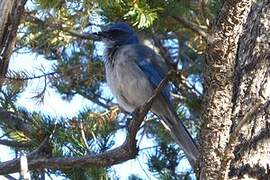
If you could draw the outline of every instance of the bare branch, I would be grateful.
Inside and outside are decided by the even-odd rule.
[[[177,16],[170,16],[174,19],[179,22],[186,27],[190,29],[201,36],[206,40],[208,41],[209,35],[201,28],[196,24],[192,22],[189,21],[183,17]]]
[[[169,54],[169,52],[162,44],[159,38],[155,35],[157,33],[153,32],[151,33],[153,34],[152,37],[154,44],[159,50],[160,55],[164,58],[165,61],[169,68],[171,68],[175,70],[177,70],[177,63],[173,63],[173,61]]]
[[[0,139],[0,144],[3,145],[16,148],[28,148],[32,146],[34,145],[30,142],[28,141],[15,141],[3,139]]]
[[[10,128],[19,131],[23,132],[25,135],[30,136],[31,136],[33,128],[29,124],[25,123],[25,120],[17,114],[15,112],[11,112],[6,110],[1,107],[0,108],[0,118],[3,124],[4,123]]]
[[[101,39],[92,34],[88,33],[82,33],[70,30],[70,28],[67,28],[63,27],[61,23],[47,23],[44,21],[34,16],[33,16],[29,13],[28,12],[27,20],[28,20],[33,23],[41,25],[46,28],[48,28],[52,30],[59,30],[69,34],[70,35],[78,38],[92,40],[99,40]]]
[[[88,155],[81,157],[71,157],[63,158],[65,157],[53,158],[47,158],[43,156],[41,157],[37,155],[44,151],[44,147],[48,146],[48,140],[42,143],[38,149],[31,153],[27,156],[28,162],[29,170],[44,169],[67,169],[83,167],[105,167],[124,162],[124,161],[135,158],[138,153],[138,149],[136,146],[136,136],[142,122],[143,122],[144,118],[150,109],[153,102],[157,96],[167,84],[168,80],[175,71],[169,71],[165,78],[163,79],[155,90],[153,94],[145,104],[140,107],[135,111],[135,115],[128,128],[128,131],[125,142],[120,146],[116,148],[97,155]],[[19,171],[19,159],[14,159],[0,164],[0,175],[14,173]]]
[[[10,175],[5,175],[3,176],[9,180],[17,180],[17,179]]]
[[[50,138],[46,137],[36,150],[27,155],[27,160],[30,161],[38,157],[42,159],[43,158],[50,157],[51,155],[52,147],[50,144],[49,139]],[[9,174],[13,172],[19,172],[20,170],[20,158],[17,158],[15,159],[1,163],[0,166],[0,172],[6,172],[8,173],[1,173],[4,174]],[[16,169],[16,171],[8,172],[9,170],[9,167],[11,171],[12,170]]]

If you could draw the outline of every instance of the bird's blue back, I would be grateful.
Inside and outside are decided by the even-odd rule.
[[[130,50],[129,54],[135,61],[137,65],[144,73],[154,88],[156,88],[165,76],[167,71],[167,67],[164,61],[151,49],[150,48],[143,45],[139,44],[139,39],[138,37],[132,29],[125,23],[116,23],[108,27],[106,31],[111,32],[115,30],[119,30],[126,33],[119,37],[119,39],[121,38],[125,38],[125,40],[119,40],[119,43],[115,43],[114,46],[118,48],[119,47],[127,45],[135,45],[133,46],[129,46]],[[167,100],[169,100],[170,94],[169,90],[170,91],[169,87],[166,87],[162,92],[162,93]],[[118,39],[116,36],[115,38],[116,42]]]

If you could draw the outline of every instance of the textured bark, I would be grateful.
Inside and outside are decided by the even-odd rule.
[[[9,16],[10,15],[12,10],[13,4],[15,0],[1,0],[0,3],[0,11],[1,9],[0,14],[0,38],[2,43],[2,39],[5,31],[5,26],[7,23]]]
[[[8,69],[9,61],[11,55],[16,41],[16,33],[24,10],[24,6],[27,0],[1,0],[0,3],[0,74],[2,78],[1,79],[6,75]]]
[[[249,178],[270,180],[270,97],[270,19],[270,1],[268,0],[263,3],[258,5],[254,5],[248,19],[241,38],[239,44],[237,63],[236,69],[237,69],[235,81],[235,91],[233,115],[234,124],[237,125],[242,118],[258,101],[263,102],[263,104],[253,117],[241,129],[236,147],[234,151],[234,158],[231,163],[229,177],[232,179],[245,179]]]
[[[240,14],[234,13],[234,17],[229,21],[230,17],[219,15],[213,26],[214,44],[209,45],[205,71],[205,108],[203,118],[203,123],[201,135],[202,157],[200,176],[201,179],[259,179],[266,180],[270,179],[270,119],[270,49],[270,1],[266,0],[260,4],[255,4],[250,8],[250,3],[244,1],[232,4],[226,1],[222,9],[227,9],[227,12],[221,10],[220,14],[225,14],[230,13],[231,6],[246,8]],[[230,23],[228,28],[222,28],[226,23],[219,23],[220,20]],[[230,5],[226,7],[226,2]],[[244,7],[242,3],[247,3]]]
[[[233,86],[233,80],[235,64],[235,60],[237,49],[237,43],[250,8],[251,4],[250,0],[243,1],[239,0],[226,0],[209,32],[211,41],[208,46],[204,75],[205,82],[204,87],[205,91],[204,100],[204,109],[202,117],[201,146],[201,152],[202,156],[200,166],[200,179],[217,179],[220,171],[221,160],[223,152],[229,137],[231,121]]]

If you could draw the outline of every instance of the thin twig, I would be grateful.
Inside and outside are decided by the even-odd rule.
[[[84,131],[83,123],[82,120],[79,120],[81,134],[85,147],[86,145],[87,150],[86,155],[89,151],[90,153],[90,148],[87,141]]]
[[[207,41],[208,41],[209,37],[209,35],[201,28],[196,24],[192,22],[191,22],[184,18],[179,16],[170,16],[174,19],[179,22],[186,27],[190,29],[201,36]]]
[[[25,81],[37,79],[44,78],[42,77],[53,75],[59,73],[58,71],[53,71],[55,72],[44,73],[40,75],[35,75],[27,77],[14,77],[6,75],[1,77],[0,75],[0,78],[5,79],[11,80],[14,81]]]
[[[69,34],[70,35],[74,37],[76,37],[89,40],[99,40],[101,39],[93,34],[87,33],[82,33],[70,30],[70,28],[64,28],[60,22],[56,24],[51,23],[47,23],[44,21],[36,17],[29,14],[28,13],[27,20],[28,20],[33,23],[37,24],[42,25],[42,26],[52,30],[57,30],[62,31]]]
[[[17,179],[10,175],[5,175],[3,176],[9,180],[17,180]]]
[[[145,170],[139,160],[140,159],[136,159],[140,167],[141,168],[148,179],[151,180],[151,178],[147,172]]]
[[[157,145],[155,146],[154,146],[142,148],[139,150],[142,151],[147,150],[159,147],[161,146]]]
[[[11,147],[20,148],[28,148],[33,146],[33,143],[29,141],[15,141],[4,139],[0,139],[0,144],[3,145]]]

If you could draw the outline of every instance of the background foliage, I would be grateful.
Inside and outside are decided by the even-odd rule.
[[[53,61],[53,72],[43,70],[43,74],[39,76],[28,72],[9,72],[1,89],[0,99],[1,107],[9,111],[18,113],[28,128],[27,131],[9,126],[5,120],[0,119],[0,125],[4,135],[0,138],[27,144],[27,146],[19,147],[13,145],[12,149],[16,152],[31,152],[49,135],[52,139],[53,149],[51,156],[82,156],[89,153],[101,153],[111,148],[115,143],[115,134],[127,127],[127,115],[116,106],[115,101],[108,95],[104,77],[104,69],[101,54],[102,45],[94,41],[89,34],[99,30],[111,22],[124,21],[130,24],[136,30],[142,41],[157,50],[164,58],[170,67],[184,71],[183,76],[174,78],[173,101],[180,117],[184,122],[194,137],[198,135],[199,118],[201,111],[202,83],[201,72],[204,59],[204,51],[206,46],[205,37],[200,31],[206,33],[210,22],[221,5],[221,1],[210,0],[206,1],[200,0],[193,1],[185,0],[117,0],[113,1],[105,0],[32,0],[27,3],[25,14],[18,31],[15,52],[20,53],[37,53],[44,56],[48,61]],[[183,163],[184,156],[182,152],[170,138],[155,116],[149,114],[142,127],[140,135],[148,138],[154,141],[153,147],[143,151],[148,155],[147,165],[144,166],[146,171],[159,179],[190,179],[192,172],[183,172],[179,170],[179,164]],[[98,107],[89,108],[81,107],[81,112],[75,117],[70,119],[63,117],[56,118],[41,112],[29,112],[26,107],[19,107],[16,102],[20,95],[27,87],[31,79],[45,78],[44,85],[35,97],[35,101],[42,101],[47,87],[51,87],[58,91],[63,99],[67,101],[71,100],[75,95],[79,95],[93,102]],[[87,168],[83,169],[73,169],[69,171],[59,171],[33,172],[32,176],[37,179],[45,173],[60,175],[73,179],[116,179],[122,177],[116,177],[110,168]],[[130,179],[141,179],[131,173]]]

